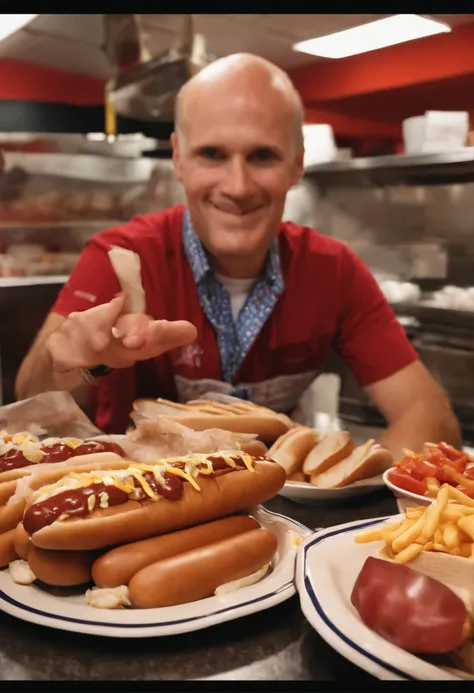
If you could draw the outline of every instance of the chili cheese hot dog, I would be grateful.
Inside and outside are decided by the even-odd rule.
[[[155,465],[131,463],[128,469],[98,470],[88,474],[68,474],[57,483],[40,489],[29,499],[23,518],[24,527],[37,547],[58,550],[92,550],[135,541],[196,525],[245,510],[261,503],[275,495],[285,482],[285,472],[276,462],[263,458],[254,458],[239,450],[206,455],[195,454],[163,461]]]
[[[219,586],[247,577],[272,561],[277,549],[277,539],[273,533],[265,529],[255,529],[248,532],[156,562],[144,568],[133,576],[129,584],[129,595],[132,605],[137,608],[154,608],[179,605],[211,597]]]
[[[259,528],[259,523],[254,518],[244,515],[238,515],[221,519],[186,529],[132,543],[114,548],[97,559],[92,568],[92,576],[95,584],[102,588],[113,588],[123,585],[128,585],[132,577],[140,570],[153,563],[220,540]]]

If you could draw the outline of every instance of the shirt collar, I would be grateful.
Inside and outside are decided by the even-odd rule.
[[[214,276],[212,269],[210,266],[205,250],[193,227],[188,209],[184,211],[182,235],[185,253],[189,262],[196,284],[200,284],[206,276],[210,275]],[[275,236],[272,240],[262,275],[263,280],[278,291],[282,291],[284,287],[283,277],[281,271],[278,242]]]

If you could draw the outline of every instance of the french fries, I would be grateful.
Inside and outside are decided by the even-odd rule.
[[[381,557],[392,559],[400,563],[407,563],[411,561],[423,551],[441,552],[474,560],[474,501],[460,490],[444,483],[438,490],[435,501],[427,507],[408,508],[403,521],[358,535],[353,539],[357,543],[367,543],[375,541],[383,541],[385,545],[380,553]]]

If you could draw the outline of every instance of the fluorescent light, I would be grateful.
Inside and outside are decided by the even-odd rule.
[[[451,27],[444,23],[437,20],[425,18],[415,14],[399,14],[328,35],[300,42],[294,45],[293,50],[327,58],[342,58],[374,50],[428,36],[451,31]]]
[[[37,14],[2,14],[0,17],[0,41],[22,28],[32,20],[38,16]]]

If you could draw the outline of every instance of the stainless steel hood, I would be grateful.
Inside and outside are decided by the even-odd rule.
[[[195,31],[195,15],[182,15],[182,30],[179,38],[166,52],[153,41],[151,28],[146,15],[123,15],[104,14],[105,49],[114,67],[115,75],[107,84],[108,97],[117,114],[135,119],[151,121],[161,120],[170,121],[174,120],[174,109],[176,97],[179,90],[192,76],[214,59],[207,53],[204,37]]]

